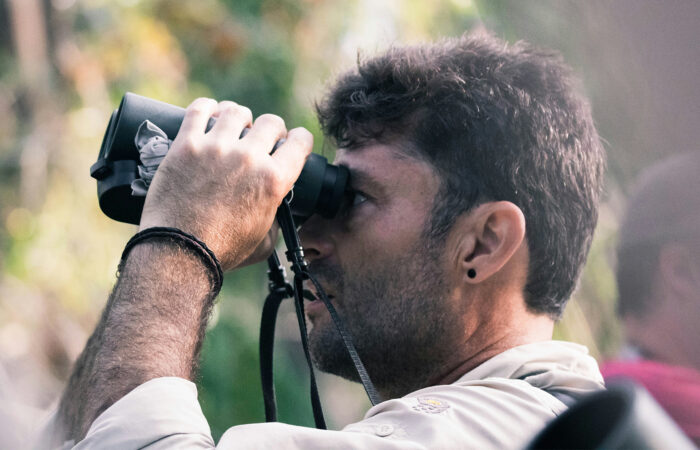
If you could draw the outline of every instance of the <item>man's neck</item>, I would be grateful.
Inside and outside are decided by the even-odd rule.
[[[550,340],[553,332],[553,320],[545,315],[535,315],[527,313],[518,320],[507,325],[504,323],[495,330],[486,326],[481,326],[470,335],[463,345],[463,350],[455,360],[446,365],[443,371],[430,381],[429,385],[440,385],[453,383],[470,371],[497,355],[517,346]]]

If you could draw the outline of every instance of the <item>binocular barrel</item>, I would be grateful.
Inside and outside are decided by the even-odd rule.
[[[119,108],[112,113],[102,143],[97,161],[90,169],[91,176],[97,180],[100,209],[108,216],[118,221],[134,224],[138,224],[140,220],[145,198],[132,195],[131,183],[139,177],[140,155],[135,143],[135,138],[139,128],[144,121],[149,120],[164,132],[170,139],[174,139],[179,130],[185,114],[186,109],[131,93],[126,93],[122,99]],[[302,221],[314,214],[330,218],[338,212],[346,193],[349,175],[348,171],[345,167],[329,164],[325,157],[312,153],[308,158],[292,190],[290,205],[295,218]],[[214,123],[213,118],[208,125],[208,130]]]

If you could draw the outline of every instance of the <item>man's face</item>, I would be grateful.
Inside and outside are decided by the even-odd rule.
[[[353,337],[357,349],[377,387],[393,396],[402,395],[420,386],[442,369],[452,349],[448,343],[459,342],[461,335],[460,322],[454,302],[450,301],[450,290],[447,278],[449,258],[443,243],[426,236],[434,199],[439,189],[439,176],[428,163],[398,153],[394,146],[374,144],[352,150],[339,150],[335,163],[347,167],[351,174],[351,187],[358,192],[352,204],[331,221],[313,216],[303,227],[301,234],[312,274],[318,278]],[[319,369],[357,381],[355,369],[324,305],[319,300],[307,304],[306,310],[312,325],[309,337],[312,354]]]

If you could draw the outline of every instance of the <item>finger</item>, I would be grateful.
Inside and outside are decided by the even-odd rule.
[[[208,98],[198,98],[191,103],[186,109],[185,116],[181,125],[178,135],[199,134],[203,134],[209,120],[216,110],[218,104],[215,100]]]
[[[258,117],[253,124],[251,129],[244,138],[252,147],[256,147],[262,150],[269,154],[277,141],[285,136],[287,132],[284,120],[278,116],[270,114],[265,114]]]
[[[282,173],[282,178],[287,185],[285,191],[290,190],[300,174],[306,160],[313,148],[313,136],[309,131],[304,128],[296,128],[288,132],[286,140],[271,157],[277,161]]]
[[[232,140],[237,140],[245,128],[251,126],[253,120],[251,110],[248,108],[230,101],[223,101],[218,104],[216,113],[217,121],[209,134],[221,134]]]
[[[275,222],[270,230],[253,252],[253,253],[235,268],[238,268],[253,264],[264,260],[270,256],[275,249],[275,245],[278,239],[279,227],[276,222]]]

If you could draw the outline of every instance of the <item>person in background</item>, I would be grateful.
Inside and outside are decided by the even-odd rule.
[[[617,282],[619,293],[618,311],[626,331],[627,344],[619,360],[607,362],[601,369],[607,381],[623,378],[631,379],[644,386],[695,443],[700,446],[700,151],[672,157],[647,169],[639,178],[633,190],[621,228],[618,252]]]

